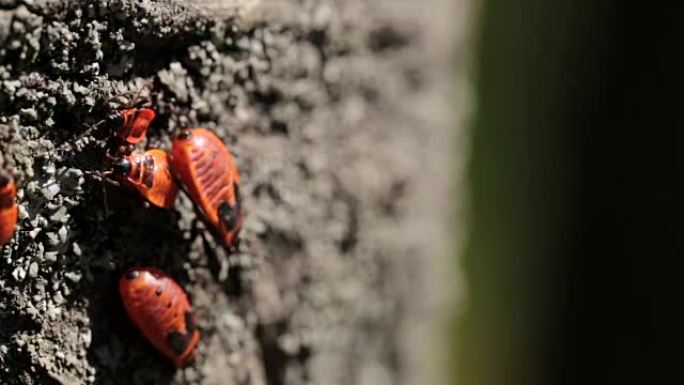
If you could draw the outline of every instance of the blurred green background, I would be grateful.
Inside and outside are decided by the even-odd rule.
[[[467,301],[453,325],[452,382],[465,385],[627,383],[655,383],[666,380],[679,365],[662,343],[672,348],[671,332],[681,327],[672,319],[661,321],[658,309],[670,302],[670,296],[681,291],[664,262],[677,255],[671,245],[676,233],[666,228],[661,216],[681,206],[674,191],[680,139],[672,134],[672,128],[682,128],[679,93],[672,76],[681,71],[681,62],[668,57],[675,46],[669,42],[680,35],[675,13],[659,2],[638,5],[615,1],[517,1],[482,1],[472,35],[474,54],[472,69],[476,95],[476,114],[471,126],[472,153],[469,170],[471,204],[465,253],[459,257],[459,267],[465,271]]]

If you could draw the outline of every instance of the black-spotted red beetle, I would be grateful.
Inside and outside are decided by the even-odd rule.
[[[230,152],[221,140],[209,130],[202,128],[184,129],[174,138],[172,148],[172,167],[182,187],[187,193],[193,202],[199,207],[201,214],[211,227],[213,231],[225,244],[231,251],[235,251],[239,241],[238,237],[244,217],[241,206],[241,200],[239,191],[240,179],[236,165]]]
[[[151,149],[143,153],[135,153],[125,156],[110,158],[111,166],[112,169],[111,174],[125,185],[138,191],[147,201],[156,206],[163,208],[173,208],[179,188],[170,170],[169,157],[165,151],[158,149]]]
[[[120,277],[119,286],[120,294],[126,311],[132,323],[136,326],[152,345],[173,361],[177,367],[181,367],[191,361],[194,356],[196,347],[200,339],[200,333],[195,326],[195,319],[190,302],[186,293],[172,278],[159,270],[151,268],[131,268]]]
[[[152,109],[146,108],[129,108],[110,113],[105,120],[108,127],[111,127],[114,133],[111,143],[109,144],[110,154],[115,155],[127,155],[133,152],[134,146],[145,140],[147,131],[150,125],[157,115]]]

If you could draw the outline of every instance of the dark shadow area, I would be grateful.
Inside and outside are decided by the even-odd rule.
[[[92,341],[88,354],[88,360],[97,370],[95,383],[106,383],[100,381],[116,379],[117,383],[150,383],[163,384],[172,382],[176,370],[172,363],[148,343],[127,317],[118,292],[118,281],[123,271],[133,266],[156,267],[170,274],[182,285],[187,282],[187,276],[182,264],[187,258],[189,247],[177,225],[177,212],[153,207],[145,208],[135,193],[108,186],[107,201],[111,215],[104,217],[104,199],[99,186],[93,185],[86,201],[77,209],[78,227],[82,232],[78,235],[78,239],[88,239],[89,248],[82,256],[80,262],[91,278],[82,285],[81,292],[88,306],[88,314],[91,321]]]
[[[128,319],[119,295],[117,286],[120,270],[110,273],[96,274],[97,279],[102,281],[101,285],[93,286],[91,290],[84,290],[88,299],[92,304],[89,308],[89,314],[92,324],[92,344],[87,356],[88,360],[97,370],[95,384],[104,384],[113,379],[118,383],[148,383],[167,384],[171,383],[176,370],[172,363],[154,348],[135,327]]]
[[[207,266],[214,280],[221,285],[222,290],[229,296],[234,299],[240,298],[244,293],[245,289],[241,277],[242,267],[238,264],[230,265],[229,258],[230,253],[225,246],[221,246],[222,238],[217,234],[208,231],[204,233],[195,232],[194,236],[200,236],[202,240],[203,249],[207,258]],[[221,277],[223,265],[227,265],[227,277]],[[213,236],[214,243],[211,243],[207,238]]]
[[[3,325],[0,329],[0,341],[4,341],[19,331],[23,331],[30,334],[39,330],[40,326],[32,319],[26,315],[8,311],[0,310],[0,325]]]
[[[258,325],[256,332],[256,336],[260,346],[263,360],[265,373],[268,385],[281,385],[285,384],[285,371],[289,360],[296,358],[290,356],[278,346],[278,339],[288,328],[286,321],[281,321],[271,325]]]
[[[470,168],[472,205],[471,233],[464,261],[469,283],[469,304],[459,328],[459,371],[454,373],[461,383],[470,385],[539,384],[629,384],[662,383],[678,377],[678,316],[680,270],[670,264],[679,255],[675,240],[679,230],[671,227],[669,218],[679,225],[682,195],[676,191],[683,174],[678,171],[682,140],[673,132],[683,127],[678,79],[682,64],[673,40],[679,35],[675,13],[658,2],[641,5],[615,1],[515,2],[492,2],[485,4],[479,40],[477,79],[479,111],[473,129],[473,157]]]
[[[20,368],[26,368],[22,371],[18,369],[19,374],[8,378],[4,376],[2,378],[3,384],[10,385],[21,385],[29,383],[36,383],[48,385],[64,385],[58,379],[54,378],[43,368],[39,366],[30,367],[25,364],[31,361],[31,355],[25,350],[13,350],[3,357],[2,364],[9,367]]]
[[[671,265],[681,255],[676,247],[677,231],[681,231],[682,194],[678,192],[682,178],[680,157],[682,142],[679,132],[683,126],[678,82],[683,62],[671,44],[680,31],[679,22],[670,9],[657,2],[644,7],[609,1],[610,6],[598,9],[596,21],[604,36],[586,52],[598,61],[598,70],[587,65],[587,79],[596,81],[586,85],[593,95],[577,94],[572,112],[579,127],[577,153],[579,169],[575,178],[577,195],[570,201],[576,216],[574,244],[561,286],[565,295],[561,300],[559,329],[560,333],[558,383],[565,384],[626,384],[665,383],[679,377],[678,345],[681,323],[675,315],[680,292],[678,270]]]

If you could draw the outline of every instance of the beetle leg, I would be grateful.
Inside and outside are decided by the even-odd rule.
[[[107,178],[102,178],[101,183],[103,198],[103,203],[105,215],[105,218],[109,217],[110,212],[109,208],[108,201],[107,187],[105,181],[110,180]]]
[[[131,100],[130,105],[133,108],[141,108],[147,104],[151,104],[151,99],[148,97],[142,97],[140,96],[143,90],[147,88],[151,90],[153,85],[153,81],[147,81],[135,92],[134,96]]]
[[[151,102],[150,98],[146,97],[140,97],[140,92],[142,91],[142,87],[141,89],[135,97],[131,105],[132,108],[136,108],[138,109],[146,107],[144,106],[148,106],[152,103]]]
[[[234,182],[233,183],[234,191],[236,203],[238,214],[242,211],[241,198],[239,187],[239,185]]]
[[[199,224],[201,220],[199,217],[195,216],[192,220],[190,224],[190,233],[191,239],[195,239],[196,237],[201,236],[203,237],[203,233],[200,231]]]
[[[102,180],[103,182],[116,187],[120,187],[121,185],[122,184],[118,181],[113,179],[107,176],[112,173],[110,172],[103,172]]]

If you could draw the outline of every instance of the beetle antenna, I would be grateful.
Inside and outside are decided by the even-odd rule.
[[[127,92],[122,92],[114,94],[113,94],[107,98],[102,101],[102,105],[106,105],[116,98],[126,95],[133,95],[137,93],[139,93],[139,91],[125,91]]]
[[[148,80],[141,85],[139,89],[135,92],[135,96],[131,100],[130,107],[135,108],[139,108],[150,102],[150,98],[147,97],[143,98],[139,97],[144,89],[149,89],[151,90],[153,82],[152,80]]]
[[[77,143],[81,140],[93,133],[97,129],[99,129],[106,121],[102,120],[92,125],[83,124],[87,129],[79,135],[56,148],[56,153],[61,157],[64,153],[64,152],[68,151]]]
[[[140,95],[142,91],[145,87],[145,84],[143,84],[137,91],[131,102],[131,106],[137,108],[140,101]]]

